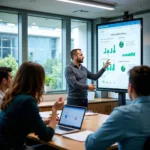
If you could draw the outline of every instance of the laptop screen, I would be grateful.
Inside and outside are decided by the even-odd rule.
[[[82,124],[86,110],[86,107],[81,107],[69,105],[65,105],[62,111],[60,119],[58,124],[64,126],[70,127],[78,129],[81,129]]]

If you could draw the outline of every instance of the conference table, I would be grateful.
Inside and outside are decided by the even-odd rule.
[[[81,142],[66,138],[62,136],[58,135],[55,134],[52,140],[52,141],[47,142],[45,143],[45,142],[40,140],[34,133],[32,133],[28,135],[28,138],[36,141],[39,143],[44,143],[46,144],[59,150],[85,150],[84,143],[85,142]],[[91,131],[95,131],[105,122],[108,117],[108,115],[100,114],[96,114],[98,115],[86,116],[85,115],[85,119],[84,119],[81,131],[89,130]],[[113,150],[117,149],[117,144],[115,144],[111,146],[110,145],[109,150]]]

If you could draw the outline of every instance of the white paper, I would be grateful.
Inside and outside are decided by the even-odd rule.
[[[77,132],[78,133],[66,134],[62,136],[68,138],[82,142],[84,142],[89,134],[94,133],[92,131],[88,130],[85,131]]]
[[[89,116],[98,115],[98,113],[92,112],[87,112],[86,111],[85,116]]]
[[[41,112],[39,113],[42,118],[46,118],[50,117],[50,110],[49,112],[47,111],[45,112]]]
[[[44,111],[46,112],[41,112],[39,113],[42,118],[47,118],[51,116],[52,112],[53,111]],[[57,115],[60,119],[61,112],[63,111],[59,110],[57,111]]]

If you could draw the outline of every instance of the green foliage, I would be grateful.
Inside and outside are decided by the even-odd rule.
[[[0,59],[0,66],[3,66],[12,68],[12,76],[16,76],[15,75],[18,69],[18,65],[15,59],[15,58],[10,55],[9,56],[2,59]]]
[[[47,75],[46,74],[45,80],[45,84],[46,86],[50,86],[52,82],[53,84],[54,80],[52,77],[51,77]]]
[[[61,89],[62,87],[62,64],[61,59],[57,59],[57,58],[54,59],[50,58],[52,59],[47,59],[46,63],[42,66],[45,68],[46,76],[45,83],[47,84],[46,80],[49,82],[48,80],[50,80],[50,88],[53,89]],[[50,79],[47,79],[48,78]]]

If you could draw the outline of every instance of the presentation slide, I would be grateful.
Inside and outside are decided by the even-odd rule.
[[[142,40],[141,38],[142,34],[141,30],[142,26],[141,23],[142,25],[140,18],[139,20],[137,19],[138,20],[133,20],[121,22],[105,24],[101,25],[97,25],[97,35],[98,39],[97,43],[98,57],[98,70],[100,70],[108,58],[109,59],[110,59],[111,64],[106,70],[102,77],[100,77],[97,83],[97,87],[99,88],[120,89],[127,89],[128,87],[128,71],[134,66],[141,65],[141,55],[142,51],[141,48]]]

